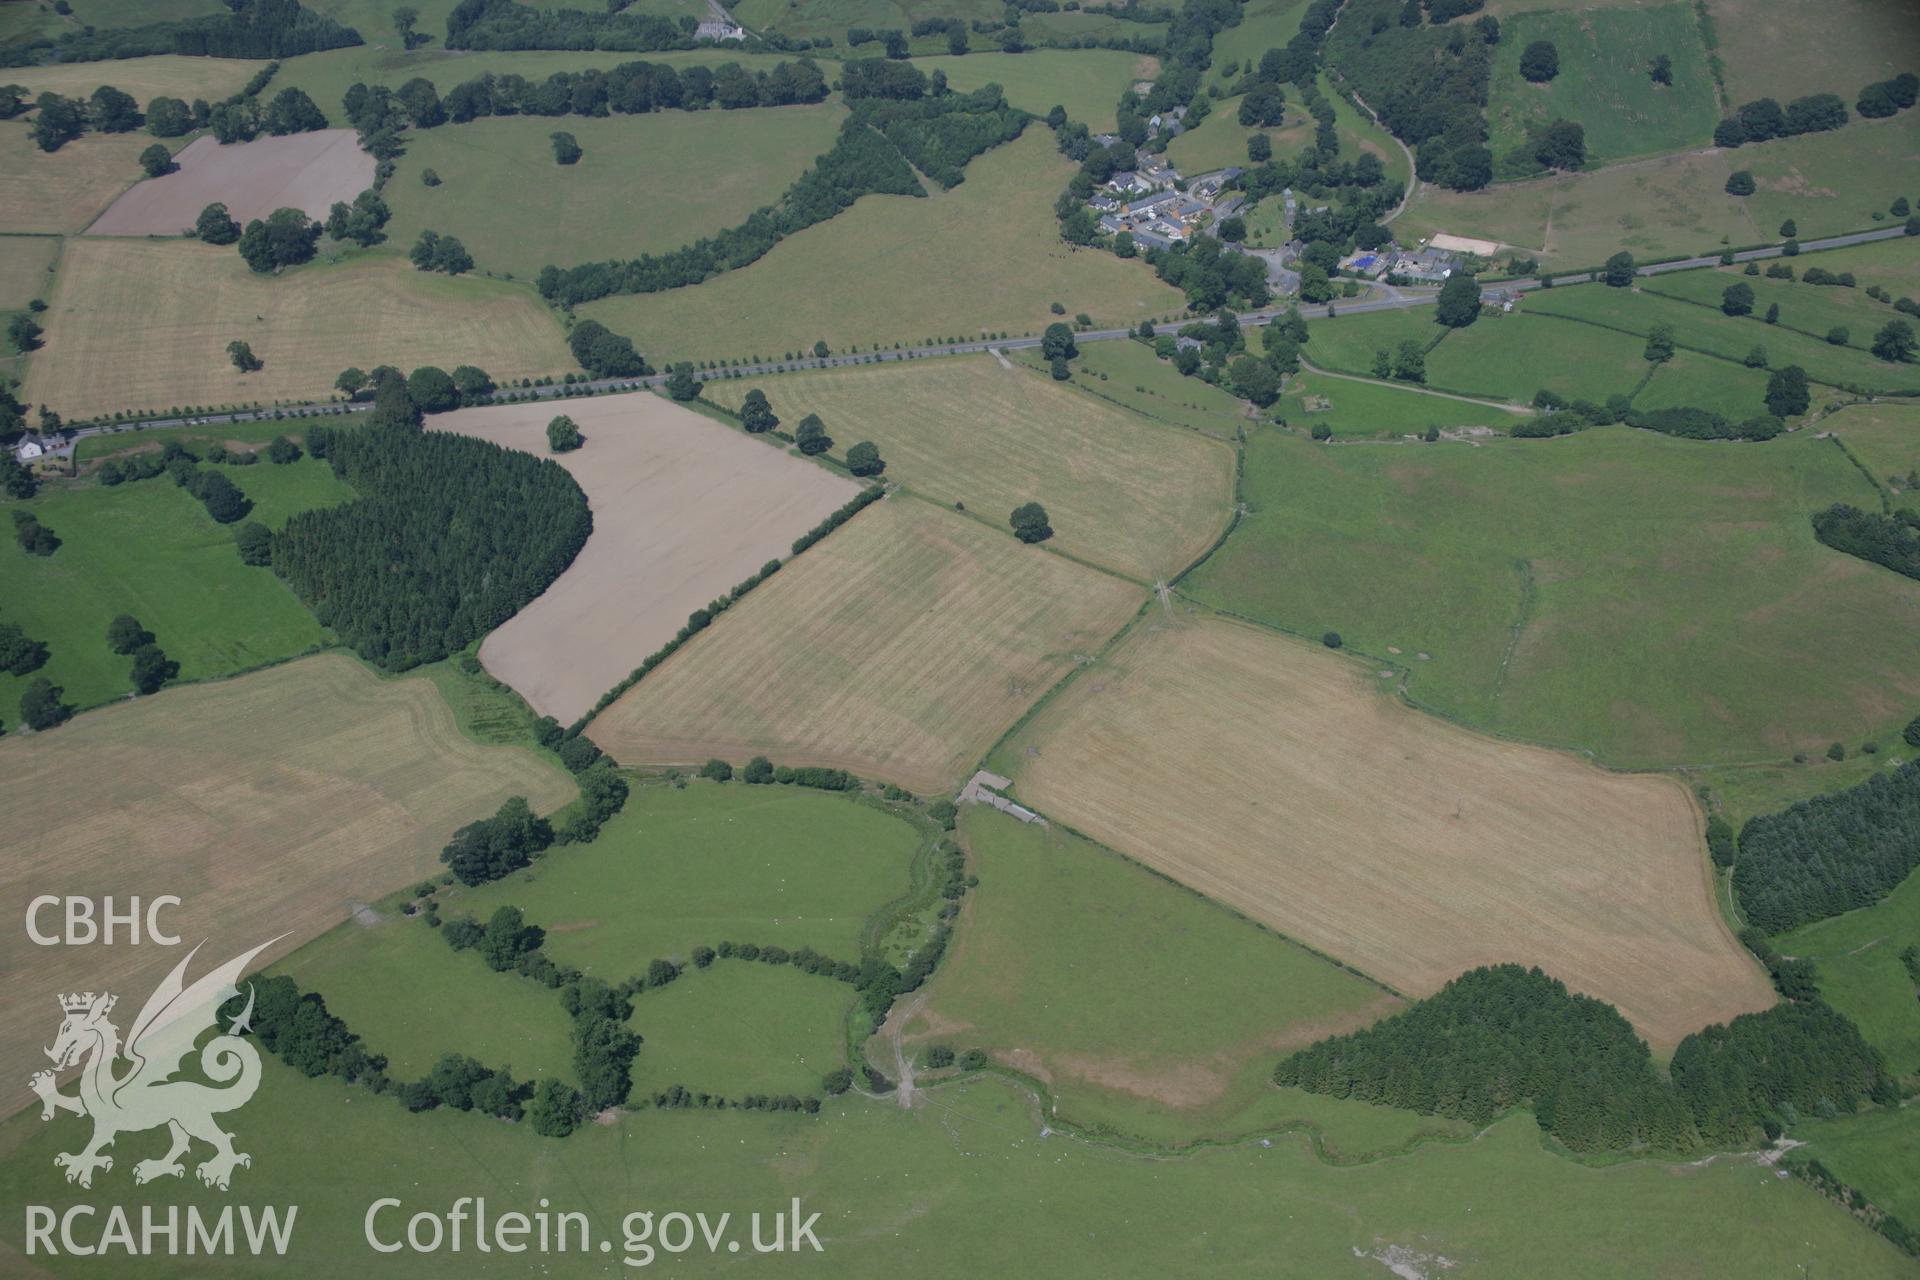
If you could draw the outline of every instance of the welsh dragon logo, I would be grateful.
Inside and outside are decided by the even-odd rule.
[[[50,1121],[59,1110],[93,1119],[92,1140],[80,1151],[55,1155],[69,1182],[90,1188],[95,1170],[112,1171],[113,1158],[103,1153],[119,1135],[167,1126],[172,1144],[164,1157],[139,1161],[133,1169],[136,1184],[185,1173],[181,1160],[196,1139],[213,1147],[215,1153],[195,1169],[203,1183],[227,1191],[234,1168],[251,1164],[250,1156],[233,1148],[233,1137],[217,1124],[214,1116],[237,1109],[253,1098],[262,1070],[257,1049],[240,1035],[248,1029],[253,1006],[252,991],[225,1033],[213,1036],[198,1052],[199,1069],[212,1084],[174,1078],[204,1032],[217,1025],[220,1006],[238,994],[237,978],[270,941],[232,960],[185,987],[182,978],[199,947],[188,953],[151,995],[133,1023],[123,1047],[118,1028],[109,1019],[118,998],[110,993],[75,993],[59,997],[64,1018],[53,1046],[45,1051],[54,1068],[36,1073],[28,1083],[42,1101],[41,1119]],[[81,1067],[75,1096],[58,1092],[55,1075],[77,1065]]]

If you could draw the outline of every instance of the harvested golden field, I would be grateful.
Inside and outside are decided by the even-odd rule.
[[[275,278],[253,274],[234,250],[192,242],[79,238],[68,243],[45,323],[46,345],[31,360],[26,394],[72,417],[128,409],[327,397],[338,372],[346,367],[476,364],[500,380],[560,372],[574,367],[556,323],[528,291],[498,282],[420,272],[395,256],[358,257],[339,264],[317,263]],[[242,376],[228,359],[227,344],[244,338],[266,367]]]
[[[985,355],[810,372],[768,380],[764,385],[776,414],[790,427],[808,412],[820,414],[839,452],[861,440],[875,441],[888,464],[885,476],[944,506],[963,501],[968,511],[1002,525],[1016,506],[1036,499],[1047,509],[1055,534],[1051,546],[1142,580],[1171,579],[1207,549],[1225,526],[1233,499],[1234,450],[1225,443],[1153,422],[1023,367],[1007,368]],[[708,396],[737,410],[752,382],[710,383]]]
[[[22,309],[34,297],[44,297],[50,289],[53,278],[51,272],[60,250],[61,239],[50,236],[14,236],[0,236],[0,310]]]
[[[610,397],[465,409],[433,418],[432,427],[471,435],[546,457],[546,424],[560,412],[575,419],[587,443],[557,457],[586,493],[594,518],[593,534],[568,569],[537,599],[485,638],[479,656],[489,672],[518,691],[538,711],[570,724],[683,626],[689,615],[790,550],[793,540],[857,494],[858,484],[648,392]]]
[[[1140,605],[1139,589],[906,495],[876,503],[774,576],[592,722],[593,739],[621,761],[696,764],[715,755],[738,763],[764,753],[780,764],[838,766],[928,792],[956,787],[968,766],[1081,656],[1095,651]]]
[[[1058,300],[1069,315],[1086,311],[1100,324],[1119,326],[1174,314],[1186,306],[1182,294],[1156,279],[1151,268],[1095,249],[1074,250],[1060,239],[1052,205],[1073,172],[1044,127],[1034,124],[1022,136],[971,161],[961,185],[943,193],[932,183],[927,198],[869,195],[835,217],[789,237],[758,261],[692,287],[595,301],[579,312],[631,337],[656,365],[682,359],[706,361],[806,348],[822,338],[836,350],[997,331],[1040,333],[1055,318],[1048,305]]]
[[[1471,966],[1509,961],[1539,966],[1581,992],[1612,1002],[1654,1046],[1669,1048],[1703,1024],[1770,1005],[1773,990],[1716,912],[1697,810],[1680,784],[1667,778],[1610,774],[1561,753],[1480,736],[1403,706],[1365,667],[1312,645],[1223,619],[1149,625],[1069,686],[997,756],[1014,771],[1020,799],[1174,878],[1408,993],[1422,997]]]
[[[144,132],[121,134],[87,134],[48,154],[35,147],[24,119],[0,122],[0,173],[7,177],[0,185],[0,233],[78,233],[125,190],[143,176],[137,156],[155,140]]]
[[[481,746],[459,735],[447,705],[427,678],[383,680],[351,658],[330,653],[225,682],[189,686],[84,715],[46,734],[0,738],[0,820],[10,850],[0,875],[15,920],[0,938],[0,968],[36,979],[0,993],[0,1071],[23,1083],[58,1018],[54,992],[107,988],[133,1010],[192,944],[207,943],[196,966],[217,963],[282,934],[267,958],[283,954],[347,919],[356,907],[438,869],[437,854],[453,831],[517,793],[545,812],[570,799],[574,785],[561,771],[518,749]],[[184,946],[38,947],[29,943],[20,918],[29,899],[46,894],[113,898],[122,910],[129,898],[174,895],[183,901],[160,919]],[[58,931],[57,908],[42,915],[42,931]],[[11,1111],[32,1096],[18,1088],[2,1110]]]
[[[32,97],[49,91],[73,98],[87,99],[101,84],[113,85],[135,98],[144,110],[153,97],[166,95],[190,102],[199,97],[215,103],[239,91],[266,63],[261,61],[174,55],[157,55],[128,59],[7,68],[4,82],[21,84]],[[320,102],[322,110],[337,115],[339,102]],[[272,84],[262,99],[269,98],[281,85]],[[143,134],[135,134],[148,144],[153,140]]]

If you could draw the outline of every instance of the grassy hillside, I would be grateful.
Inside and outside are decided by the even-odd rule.
[[[1002,85],[1008,103],[1043,117],[1055,105],[1064,106],[1070,118],[1085,123],[1097,133],[1114,128],[1114,111],[1120,97],[1134,81],[1155,77],[1158,60],[1118,50],[1033,50],[1016,55],[976,52],[959,57],[945,55],[915,58],[913,64],[929,75],[944,70],[953,89],[966,93],[992,82]]]
[[[1857,1022],[1868,1040],[1881,1050],[1898,1076],[1920,1077],[1920,989],[1899,958],[1904,949],[1920,944],[1920,876],[1911,876],[1879,904],[1820,921],[1780,936],[1775,943],[1780,953],[1813,959],[1824,998]]]
[[[385,196],[395,213],[387,233],[395,246],[410,246],[423,228],[459,237],[485,272],[531,278],[543,267],[669,251],[743,220],[759,207],[773,204],[818,155],[831,148],[843,111],[837,104],[733,111],[665,112],[594,119],[495,118],[431,130],[413,137]],[[562,126],[577,138],[585,154],[576,165],[555,164],[549,134]],[[429,188],[420,179],[427,168],[437,173],[442,185]]]
[[[1071,249],[1058,236],[1052,205],[1072,171],[1043,128],[1031,128],[1020,139],[973,160],[960,187],[924,198],[871,196],[829,221],[792,236],[754,264],[691,288],[612,298],[581,307],[579,312],[631,337],[653,359],[718,359],[784,351],[825,339],[834,349],[921,342],[928,337],[998,331],[1039,333],[1053,318],[1048,304],[1059,300],[1070,315],[1084,310],[1103,324],[1129,324],[1178,311],[1184,300],[1140,262],[1124,262],[1100,251]]]
[[[1419,702],[1483,728],[1584,749],[1617,766],[1748,761],[1888,734],[1920,705],[1920,681],[1903,652],[1920,616],[1920,586],[1817,544],[1807,517],[1834,501],[1872,501],[1866,481],[1833,444],[1796,435],[1757,446],[1695,443],[1610,427],[1551,442],[1493,441],[1481,447],[1318,448],[1274,432],[1250,441],[1243,489],[1251,511],[1225,545],[1184,584],[1199,599],[1313,636],[1336,629],[1350,646],[1407,668],[1409,693]]]

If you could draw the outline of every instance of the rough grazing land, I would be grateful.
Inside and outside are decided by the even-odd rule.
[[[519,793],[544,812],[564,803],[574,790],[564,774],[523,751],[481,747],[460,736],[445,704],[426,679],[383,681],[351,658],[324,655],[231,681],[188,687],[83,716],[49,734],[0,738],[0,827],[8,832],[0,895],[17,911],[34,895],[177,895],[184,901],[164,921],[188,945],[208,940],[200,961],[211,965],[284,933],[270,955],[284,953],[346,919],[355,904],[391,891],[437,868],[437,853],[455,828]],[[31,969],[35,981],[0,993],[0,1070],[23,1083],[57,1020],[54,991],[109,988],[134,1010],[180,954],[146,946],[40,948],[29,945],[18,915],[0,943],[0,964],[8,974]],[[6,1111],[32,1098],[22,1088],[6,1093]]]
[[[546,424],[559,412],[574,418],[587,440],[583,447],[557,457],[585,490],[594,518],[594,533],[572,565],[541,596],[486,638],[479,653],[489,672],[514,687],[536,710],[569,724],[685,624],[689,615],[789,550],[792,541],[858,492],[858,485],[649,393],[568,402],[500,406],[456,411],[433,419],[434,428],[472,435],[547,457]]]
[[[0,236],[0,310],[14,310],[24,307],[33,297],[42,296],[51,288],[53,266],[57,258],[61,242],[58,238],[46,236]]]
[[[312,217],[324,220],[333,202],[348,201],[374,181],[376,160],[360,149],[352,129],[327,129],[222,146],[210,136],[199,137],[176,155],[177,171],[137,183],[111,205],[87,230],[90,235],[176,235],[189,228],[208,203],[221,202],[242,225],[285,207],[299,208]]]
[[[8,179],[0,184],[0,232],[78,233],[142,174],[137,156],[155,140],[143,132],[123,134],[87,134],[52,153],[43,153],[32,143],[26,123],[19,119],[0,122],[0,172]]]
[[[780,571],[593,722],[593,739],[624,762],[697,763],[715,755],[740,763],[760,752],[780,763],[832,765],[930,792],[958,785],[962,773],[1047,687],[1115,632],[1142,601],[1139,589],[912,498],[899,495],[877,504]]]
[[[119,410],[328,396],[338,371],[346,367],[476,364],[498,379],[553,374],[574,368],[557,325],[532,295],[513,286],[466,277],[455,279],[416,271],[401,258],[359,258],[337,265],[317,264],[277,278],[252,274],[233,249],[181,242],[81,238],[68,243],[47,317],[45,347],[33,355],[25,394],[70,416]],[[247,339],[266,368],[242,376],[227,357],[228,342]]]
[[[1728,95],[1735,104],[1770,95],[1783,103],[1795,97],[1816,92],[1839,92],[1851,106],[1859,86],[1920,67],[1920,5],[1913,0],[1708,0],[1725,69]]]
[[[1135,635],[1100,669],[1082,674],[1011,745],[1019,796],[1044,812],[1411,995],[1427,995],[1468,967],[1503,961],[1537,964],[1580,991],[1611,1001],[1655,1044],[1669,1047],[1699,1025],[1771,1004],[1772,990],[1716,913],[1697,812],[1682,787],[1670,780],[1609,775],[1561,754],[1474,735],[1400,705],[1358,664],[1242,624],[1218,621],[1155,625]]]
[[[1038,500],[1046,507],[1056,534],[1052,546],[1142,580],[1171,577],[1200,555],[1221,531],[1231,505],[1233,454],[1228,445],[1148,421],[1027,369],[1005,369],[989,355],[806,373],[767,381],[763,388],[788,430],[808,412],[820,414],[839,451],[861,440],[874,440],[889,465],[885,475],[944,505],[964,501],[967,510],[998,524],[1023,502]],[[708,394],[737,410],[752,381],[713,383]]]

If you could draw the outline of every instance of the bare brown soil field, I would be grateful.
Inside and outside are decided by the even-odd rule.
[[[462,410],[432,419],[434,428],[459,432],[546,457],[546,424],[560,412],[575,419],[587,441],[582,448],[556,456],[584,489],[594,516],[594,532],[573,564],[539,598],[485,638],[479,657],[493,675],[515,688],[536,710],[569,724],[681,628],[691,614],[789,550],[793,540],[859,492],[854,483],[648,392],[570,402],[512,405]]]
[[[780,764],[842,767],[928,793],[951,788],[999,735],[1084,654],[1093,653],[1139,607],[1141,590],[905,494],[875,504],[775,575],[593,721],[593,739],[621,761],[693,764],[717,755],[737,763],[764,753]]]
[[[242,225],[289,206],[323,221],[333,203],[350,200],[374,181],[376,159],[359,148],[354,130],[327,129],[222,146],[210,136],[199,137],[176,155],[177,171],[139,182],[118,198],[87,230],[87,234],[123,236],[175,235],[190,228],[208,203],[221,202]]]
[[[346,367],[476,364],[500,380],[561,373],[574,367],[555,320],[528,290],[499,282],[418,272],[400,257],[382,255],[309,265],[279,277],[252,274],[233,248],[178,241],[78,237],[67,242],[44,323],[46,345],[31,356],[25,394],[71,417],[118,410],[328,397],[337,373]],[[226,345],[245,338],[266,367],[245,375],[233,368]]]
[[[992,522],[1005,522],[1016,506],[1037,499],[1048,511],[1055,533],[1052,546],[1144,581],[1171,579],[1207,549],[1226,525],[1232,503],[1234,456],[1229,444],[1163,425],[1023,367],[1006,368],[989,355],[809,372],[767,381],[762,388],[788,429],[808,412],[820,414],[840,453],[860,440],[873,440],[888,463],[886,476],[943,505],[958,502]],[[753,381],[711,383],[707,395],[737,410]]]
[[[19,119],[0,122],[0,181],[0,233],[78,233],[142,175],[137,156],[155,140],[143,132],[123,134],[87,134],[52,153],[41,152],[33,143],[26,123]]]
[[[0,1073],[16,1087],[45,1062],[35,1047],[48,1042],[57,1019],[56,992],[111,989],[131,1013],[190,946],[206,941],[195,972],[283,934],[267,957],[281,955],[348,918],[354,908],[438,869],[437,854],[454,829],[519,793],[544,812],[567,802],[575,788],[561,771],[516,748],[483,747],[460,735],[447,706],[427,679],[382,680],[352,658],[328,654],[225,682],[189,686],[85,715],[48,734],[0,738],[0,827],[9,834],[0,883],[13,920],[0,938],[0,970],[35,977],[0,994]],[[27,902],[39,895],[113,896],[117,905],[170,893],[183,901],[160,918],[183,945],[35,947],[22,926]],[[12,1111],[32,1096],[14,1087],[0,1111]],[[60,927],[56,908],[40,917],[43,933]]]
[[[1476,735],[1400,704],[1360,665],[1303,642],[1224,620],[1153,623],[1127,639],[1099,669],[1083,673],[998,755],[1015,768],[1018,798],[1180,881],[1415,996],[1429,994],[1469,967],[1507,961],[1538,965],[1574,989],[1613,1002],[1656,1047],[1668,1047],[1706,1023],[1770,1005],[1774,993],[1716,912],[1697,810],[1673,779],[1607,773],[1565,754]]]

